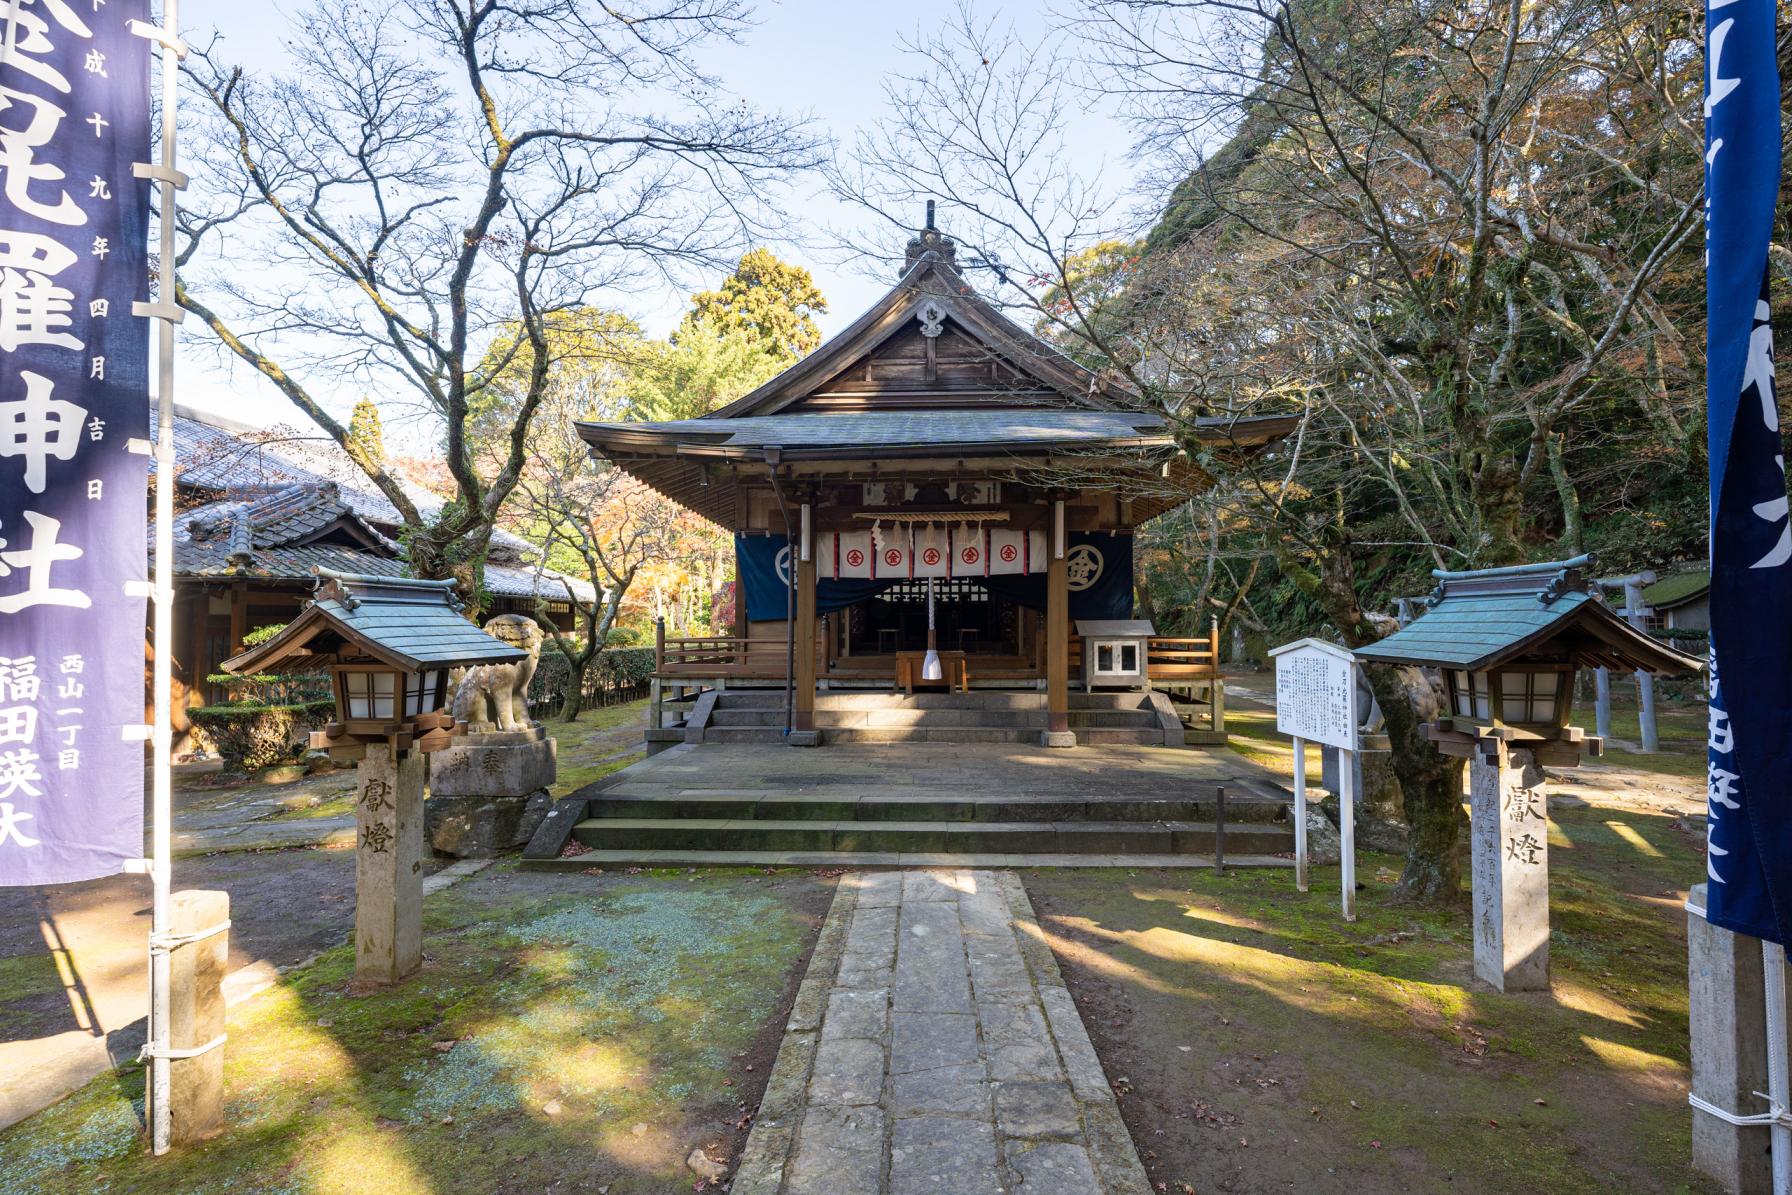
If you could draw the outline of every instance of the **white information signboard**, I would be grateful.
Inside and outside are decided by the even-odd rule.
[[[1305,767],[1307,742],[1316,742],[1340,749],[1339,825],[1341,842],[1342,904],[1345,920],[1354,920],[1354,846],[1355,756],[1358,747],[1357,660],[1347,649],[1311,637],[1275,648],[1269,654],[1275,660],[1277,729],[1292,737],[1294,757],[1296,888],[1308,891],[1307,811]]]
[[[1309,637],[1270,651],[1275,662],[1277,727],[1284,734],[1350,751],[1357,750],[1356,660],[1347,649]]]

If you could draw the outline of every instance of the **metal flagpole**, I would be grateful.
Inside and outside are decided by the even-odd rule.
[[[150,943],[149,1114],[153,1154],[165,1154],[171,1145],[170,1070],[171,889],[172,619],[173,498],[175,465],[173,434],[174,327],[183,316],[175,300],[175,193],[187,183],[176,167],[176,115],[179,62],[187,52],[178,35],[178,0],[163,0],[161,27],[133,21],[131,31],[158,44],[161,79],[161,142],[159,164],[136,163],[135,174],[158,182],[159,240],[158,294],[155,302],[135,304],[133,314],[155,318],[158,330],[157,436],[153,453],[156,464],[152,643],[153,659],[152,795],[150,871],[153,895]]]

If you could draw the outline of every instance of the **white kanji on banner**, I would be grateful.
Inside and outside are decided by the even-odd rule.
[[[837,533],[829,537],[832,544],[833,558],[830,576],[836,579],[869,579],[873,577],[873,547],[870,530]]]
[[[916,577],[931,577],[944,578],[949,576],[952,561],[950,537],[947,528],[941,526],[925,525],[915,529],[913,534],[914,554],[912,575]]]
[[[1044,572],[1046,568],[1045,535],[1043,531],[1022,531],[1003,529],[989,531],[989,575],[1012,575]]]
[[[988,539],[984,530],[960,527],[953,530],[951,535],[952,553],[951,575],[955,577],[980,577],[988,575]]]

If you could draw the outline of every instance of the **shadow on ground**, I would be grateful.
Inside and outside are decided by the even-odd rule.
[[[1474,981],[1468,909],[1413,909],[1392,899],[1397,857],[1360,856],[1359,923],[1345,924],[1337,913],[1337,868],[1316,869],[1310,894],[1297,893],[1290,873],[1031,872],[1024,878],[1153,1179],[1170,1193],[1292,1190],[1545,1192],[1705,1190],[1690,1168],[1683,882],[1702,873],[1701,841],[1674,817],[1589,808],[1554,811],[1551,828],[1553,992],[1503,996]]]
[[[132,1065],[0,1135],[0,1195],[51,1192],[373,1192],[396,1195],[448,1192],[608,1191],[609,1195],[693,1190],[685,1156],[698,1145],[720,1160],[738,1152],[782,1034],[783,1018],[831,896],[831,884],[805,874],[543,875],[501,864],[432,898],[426,910],[425,969],[396,989],[360,995],[352,989],[352,950],[341,945],[230,1013],[227,1077],[229,1131],[216,1141],[155,1160],[141,1147],[142,1070]]]

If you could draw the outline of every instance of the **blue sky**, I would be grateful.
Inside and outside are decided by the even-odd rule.
[[[895,3],[861,0],[764,0],[756,6],[756,24],[740,46],[717,45],[704,52],[704,64],[727,88],[756,107],[812,116],[819,128],[843,144],[885,115],[884,81],[894,72],[913,68],[899,48],[904,38],[954,20],[957,0],[905,0]],[[246,421],[303,423],[303,416],[270,386],[240,366],[228,371],[215,366],[216,353],[190,343],[204,334],[190,321],[180,332],[190,349],[179,356],[178,399]],[[292,7],[263,0],[185,0],[181,24],[195,40],[215,28],[226,40],[226,55],[249,67],[278,65]],[[810,268],[831,307],[821,324],[827,334],[847,324],[888,287],[890,279],[868,275],[862,265],[840,265],[819,245],[772,245],[773,250]],[[1125,156],[1128,132],[1116,119],[1094,109],[1081,116],[1070,130],[1068,170],[1101,182],[1103,190],[1116,196],[1130,189],[1133,174]],[[826,230],[888,241],[890,231],[822,193],[816,180],[799,183],[790,205],[821,242]],[[633,295],[617,303],[654,333],[665,332],[687,306],[686,293],[669,288],[660,293]],[[977,7],[977,15],[1012,23],[1019,35],[1030,39],[1047,29],[1043,4]],[[346,412],[362,391],[352,384],[329,397],[330,405]]]

